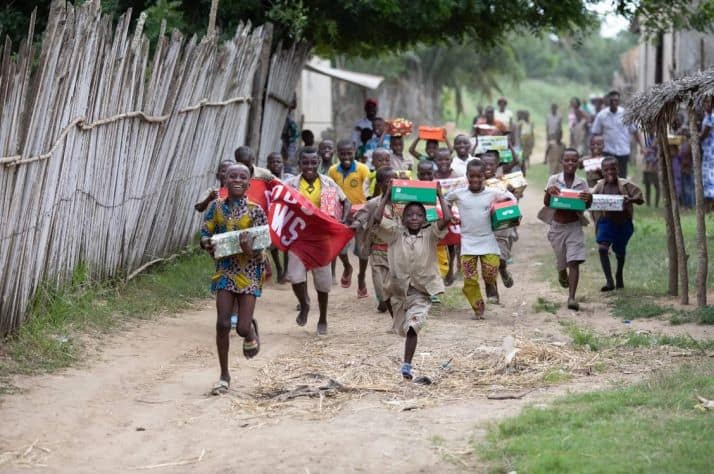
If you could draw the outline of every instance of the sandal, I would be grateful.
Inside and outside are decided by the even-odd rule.
[[[255,335],[255,339],[251,341],[244,339],[243,342],[243,354],[245,358],[249,360],[257,356],[260,351],[260,339],[257,322],[253,318],[252,323],[254,330]]]
[[[400,370],[401,374],[405,380],[411,380],[413,379],[412,370],[412,365],[408,363],[404,362],[406,363],[403,363]]]
[[[220,379],[216,384],[215,383],[210,393],[215,396],[222,395],[228,393],[230,384],[228,381]]]
[[[485,308],[485,304],[483,300],[480,300],[480,301],[476,303],[476,309],[474,309],[474,314],[473,319],[478,320],[483,320],[484,318]]]
[[[351,285],[351,281],[353,270],[354,269],[350,269],[349,272],[343,272],[343,276],[341,277],[340,284],[342,288],[349,288]]]
[[[366,298],[368,297],[368,293],[367,288],[358,288],[357,292],[357,296],[359,299]]]

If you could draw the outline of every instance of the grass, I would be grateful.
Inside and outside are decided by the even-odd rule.
[[[82,353],[84,336],[98,337],[133,320],[151,318],[161,313],[174,313],[189,307],[198,299],[210,296],[208,282],[212,269],[211,259],[204,253],[196,252],[181,256],[167,263],[159,264],[126,284],[119,282],[100,283],[91,280],[85,266],[79,266],[70,284],[58,290],[42,287],[37,291],[29,311],[27,322],[0,344],[0,378],[17,373],[25,374],[47,372],[66,367],[78,360]]]
[[[474,452],[490,463],[494,472],[515,471],[533,473],[586,472],[596,473],[623,472],[709,472],[711,460],[711,434],[714,429],[714,415],[694,410],[697,395],[710,399],[714,398],[714,362],[707,360],[696,366],[682,366],[674,372],[661,373],[649,380],[630,387],[569,396],[557,401],[549,408],[527,408],[519,415],[493,426],[489,432],[486,444],[474,445]]]
[[[574,323],[563,323],[567,334],[571,337],[573,346],[585,348],[591,351],[598,351],[609,345],[607,338],[588,328],[584,328],[579,326]]]
[[[543,297],[538,297],[536,302],[533,305],[533,311],[537,313],[544,312],[550,313],[552,314],[556,314],[561,305],[557,302],[553,302]]]
[[[616,297],[612,309],[612,314],[617,317],[628,319],[649,318],[658,317],[670,311],[672,309],[661,306],[644,297],[637,295],[627,294],[625,295]]]

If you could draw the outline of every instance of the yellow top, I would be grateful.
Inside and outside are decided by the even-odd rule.
[[[299,184],[299,190],[301,194],[308,198],[317,208],[320,208],[321,202],[321,184],[320,179],[316,178],[312,184],[308,183],[304,178],[301,178]]]
[[[334,180],[342,190],[352,204],[364,204],[366,201],[365,189],[369,179],[370,172],[368,167],[362,163],[353,160],[352,166],[344,174],[341,164],[333,165],[328,172],[328,176]]]

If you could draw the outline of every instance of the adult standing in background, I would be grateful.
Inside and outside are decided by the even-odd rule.
[[[617,157],[618,163],[619,177],[627,178],[627,168],[630,158],[630,139],[633,134],[640,147],[640,151],[644,153],[644,145],[640,135],[634,127],[625,125],[623,121],[624,109],[619,106],[620,99],[620,95],[618,91],[612,91],[607,95],[608,107],[599,112],[594,121],[591,131],[593,135],[602,135],[604,140],[604,154]]]
[[[361,144],[360,136],[363,129],[368,129],[373,130],[373,121],[377,118],[378,106],[378,102],[374,99],[371,98],[366,100],[364,106],[365,116],[356,122],[354,129],[353,128],[351,139],[356,150]]]
[[[558,105],[552,102],[550,109],[550,113],[546,118],[546,127],[547,145],[544,157],[544,163],[548,163],[548,152],[551,145],[560,144],[562,139],[562,118],[558,111]]]
[[[507,108],[507,101],[505,97],[500,97],[497,102],[498,110],[494,111],[494,118],[507,126],[509,131],[514,131],[514,125],[513,114],[511,110]]]
[[[714,110],[714,99],[710,98],[705,105],[705,111],[701,126],[700,139],[702,150],[702,176],[705,200],[708,200],[708,209],[712,209],[714,202]]]

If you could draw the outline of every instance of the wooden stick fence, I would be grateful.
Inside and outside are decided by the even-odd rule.
[[[191,206],[204,189],[213,184],[215,169],[220,159],[232,155],[233,149],[245,141],[252,83],[263,41],[263,27],[240,26],[232,39],[219,46],[214,37],[184,39],[178,31],[160,39],[151,58],[148,41],[142,34],[143,17],[138,22],[133,38],[129,35],[130,11],[123,15],[114,29],[110,18],[101,14],[99,1],[89,1],[80,6],[54,0],[38,60],[33,68],[33,25],[16,55],[8,39],[0,52],[0,335],[21,325],[29,302],[40,283],[59,285],[69,280],[80,262],[86,263],[93,277],[102,278],[131,273],[145,263],[170,254],[187,245],[199,227],[200,217]]]

